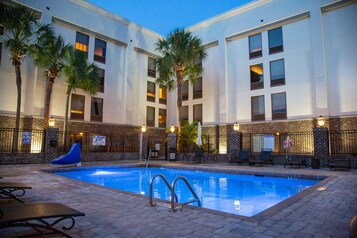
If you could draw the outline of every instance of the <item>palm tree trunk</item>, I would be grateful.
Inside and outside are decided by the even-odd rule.
[[[183,71],[179,70],[181,71],[177,71],[176,74],[178,83],[177,86],[177,107],[178,113],[177,111],[178,119],[178,134],[180,134],[181,130],[181,121],[182,97],[182,93],[183,75]]]
[[[44,128],[48,128],[49,115],[50,107],[51,96],[53,87],[53,84],[55,79],[54,77],[50,77],[48,80],[48,84],[46,90],[45,102],[44,113]]]
[[[17,108],[16,113],[15,130],[13,136],[13,146],[12,150],[13,152],[17,152],[18,148],[18,138],[20,122],[21,102],[21,85],[22,83],[20,65],[21,67],[21,62],[16,60],[13,60],[12,64],[14,65],[15,69],[16,78],[17,92]]]
[[[67,131],[68,123],[68,119],[69,103],[69,99],[71,92],[71,87],[69,86],[67,87],[66,98],[66,106],[65,113],[64,130],[64,150],[66,150],[67,142],[67,136],[68,132]]]

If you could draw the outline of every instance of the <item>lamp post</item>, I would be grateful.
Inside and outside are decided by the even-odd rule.
[[[52,117],[50,117],[48,121],[48,124],[50,128],[53,128],[55,125],[55,119]]]
[[[140,156],[139,161],[141,161],[143,153],[143,133],[147,132],[146,131],[146,126],[144,123],[141,128],[140,141]]]

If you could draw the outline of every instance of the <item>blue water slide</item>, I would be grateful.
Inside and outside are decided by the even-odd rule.
[[[80,143],[75,143],[74,145],[73,143],[68,153],[59,157],[55,159],[50,162],[51,165],[66,165],[77,164],[77,166],[80,166],[81,162],[81,158]]]

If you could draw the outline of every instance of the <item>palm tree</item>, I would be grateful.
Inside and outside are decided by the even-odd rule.
[[[47,82],[45,101],[44,110],[44,128],[48,127],[49,114],[50,108],[51,97],[53,85],[56,78],[60,77],[65,65],[68,54],[71,49],[71,44],[64,44],[64,40],[61,35],[55,36],[53,31],[49,25],[45,25],[40,30],[40,34],[38,34],[37,43],[31,47],[29,52],[35,60],[35,64],[41,66],[45,68],[45,76],[48,81]]]
[[[30,40],[34,33],[36,32],[37,20],[39,16],[36,12],[32,11],[27,8],[23,6],[18,5],[14,6],[6,4],[3,1],[0,5],[0,21],[4,26],[4,32],[5,38],[4,45],[8,50],[10,54],[10,59],[15,69],[17,92],[17,105],[16,112],[15,131],[13,139],[13,151],[17,151],[18,139],[18,134],[20,121],[21,103],[21,86],[22,82],[21,73],[21,64],[24,59],[31,44]]]
[[[156,44],[156,50],[162,53],[162,58],[157,60],[157,68],[159,76],[155,83],[165,86],[170,90],[177,88],[177,98],[178,132],[179,134],[181,131],[181,119],[182,97],[182,85],[186,76],[193,85],[202,72],[203,70],[201,65],[197,64],[199,60],[203,60],[207,55],[205,50],[201,45],[201,41],[199,38],[195,37],[189,32],[182,29],[177,29],[165,39],[160,39]],[[176,77],[176,80],[172,79]]]
[[[66,104],[65,114],[64,131],[64,148],[66,148],[66,144],[68,121],[69,101],[71,92],[77,88],[83,89],[83,90],[91,95],[95,95],[98,90],[100,83],[100,78],[98,75],[98,67],[93,63],[89,63],[85,54],[82,52],[74,50],[71,50],[71,52],[69,55],[68,61],[64,68],[64,71],[68,78],[67,79]]]

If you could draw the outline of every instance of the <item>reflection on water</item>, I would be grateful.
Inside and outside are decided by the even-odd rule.
[[[185,176],[200,199],[203,207],[210,209],[247,216],[253,216],[307,188],[319,182],[318,180],[309,180],[290,178],[267,177],[217,173],[197,171],[181,170],[158,168],[139,168],[101,167],[103,168],[85,169],[76,169],[69,171],[55,172],[56,174],[104,186],[147,196],[149,195],[149,184],[152,177],[157,174],[164,174],[170,184],[178,176]],[[170,201],[171,192],[161,178],[156,177],[153,182],[153,197]],[[180,203],[183,203],[194,198],[182,179],[175,184],[175,192]]]

